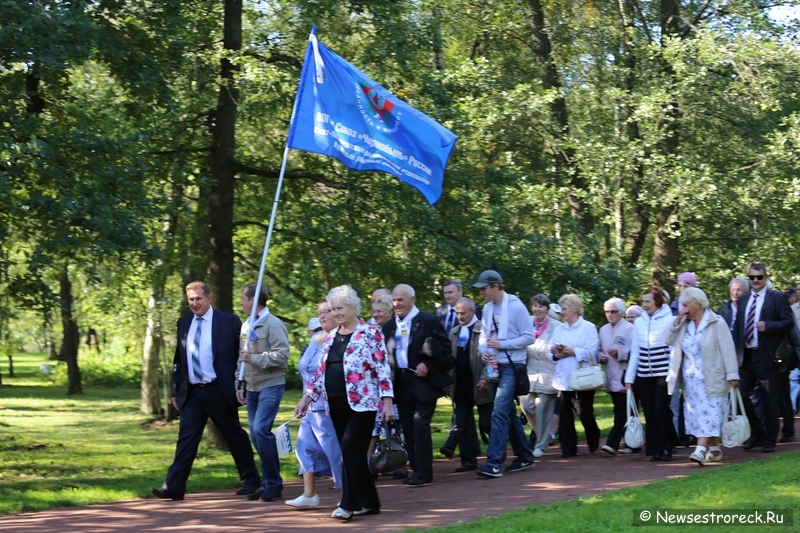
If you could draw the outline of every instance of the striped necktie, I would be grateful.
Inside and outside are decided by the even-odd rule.
[[[746,320],[745,335],[745,345],[751,345],[754,337],[755,313],[758,293],[753,293],[752,303],[749,308]]]
[[[192,367],[196,382],[201,382],[203,375],[199,355],[201,336],[201,332],[203,317],[196,317],[197,325],[194,337],[194,344],[191,356],[192,362]]]

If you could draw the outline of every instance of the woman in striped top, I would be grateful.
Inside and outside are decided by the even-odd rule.
[[[673,423],[666,379],[669,370],[671,347],[664,343],[673,319],[670,308],[665,302],[660,289],[651,286],[642,296],[642,307],[645,313],[634,321],[634,333],[625,380],[626,388],[631,389],[634,381],[639,391],[646,422],[645,434],[647,455],[651,455],[651,461],[668,461],[672,459],[672,451],[678,441]]]

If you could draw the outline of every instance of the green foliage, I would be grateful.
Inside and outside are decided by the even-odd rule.
[[[85,350],[80,360],[81,376],[84,385],[100,387],[136,387],[140,384],[142,375],[141,353],[124,355],[111,353],[97,353],[90,350]],[[54,367],[52,377],[56,385],[68,385],[66,364]]]

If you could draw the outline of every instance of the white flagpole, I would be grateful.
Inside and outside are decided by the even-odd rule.
[[[245,342],[245,349],[249,349],[250,339],[250,331],[254,324],[258,313],[257,308],[257,303],[261,293],[262,286],[266,263],[276,216],[283,181],[289,153],[289,147],[287,142],[284,153],[275,195],[269,224],[256,286],[253,305],[249,321],[248,336]],[[238,380],[241,382],[244,376],[244,363],[242,363],[239,369]]]

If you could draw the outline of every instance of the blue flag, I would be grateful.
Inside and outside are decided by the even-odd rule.
[[[359,171],[374,170],[386,172],[419,189],[431,205],[441,197],[444,172],[448,159],[458,137],[429,117],[400,100],[352,65],[317,41],[315,26],[309,38],[288,136],[287,145],[291,148],[335,157],[346,166]]]

